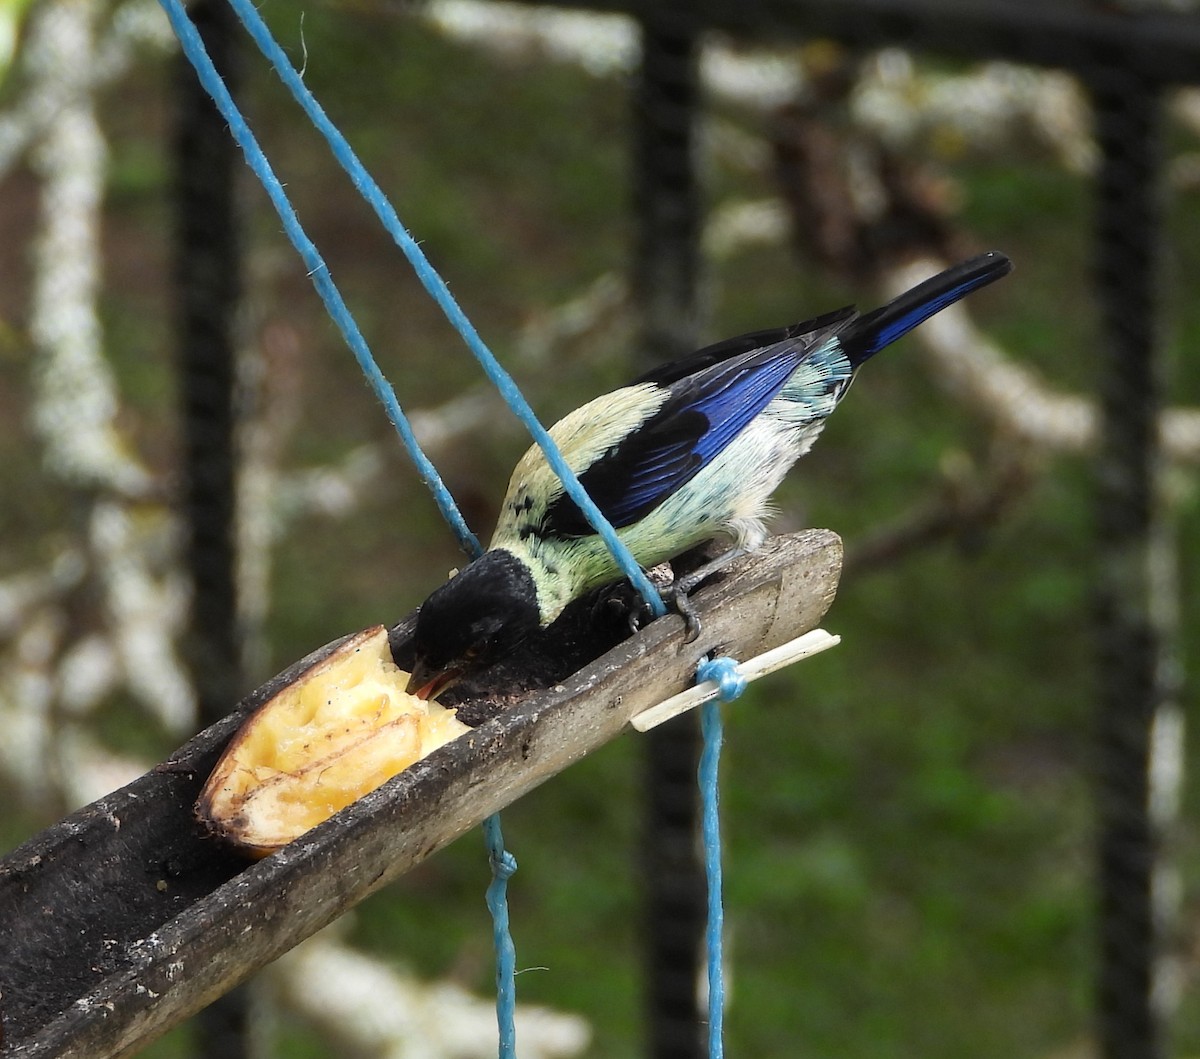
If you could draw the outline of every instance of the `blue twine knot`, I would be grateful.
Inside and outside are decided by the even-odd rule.
[[[497,879],[506,881],[516,873],[518,866],[515,856],[509,851],[505,849],[497,853],[489,852],[489,862],[493,876]]]
[[[697,666],[696,675],[698,681],[711,681],[718,684],[719,690],[718,694],[721,701],[728,702],[740,697],[746,689],[748,682],[738,669],[738,662],[730,657],[723,656],[704,660]]]
[[[507,881],[517,870],[518,865],[515,856],[505,848],[501,827],[499,814],[494,814],[485,820],[483,824],[484,834],[490,865],[494,878],[501,882]]]

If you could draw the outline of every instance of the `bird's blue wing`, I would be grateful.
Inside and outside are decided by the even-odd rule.
[[[715,349],[726,357],[668,384],[669,396],[654,414],[580,474],[580,482],[608,520],[618,529],[636,522],[685,485],[734,440],[773,399],[806,356],[854,315],[851,309],[819,319],[826,326],[746,351],[746,336],[701,351],[681,364],[696,363],[702,358],[711,358]],[[563,493],[547,509],[541,532],[566,538],[584,536],[594,532],[572,500]],[[660,379],[668,377],[670,367],[658,370]],[[779,332],[759,332],[774,338]]]

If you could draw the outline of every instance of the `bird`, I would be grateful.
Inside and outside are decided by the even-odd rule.
[[[754,549],[765,539],[770,497],[795,462],[807,453],[863,363],[937,312],[1012,271],[1010,258],[995,250],[950,267],[865,315],[850,306],[786,327],[758,331],[728,339],[646,372],[627,385],[583,404],[548,431],[587,493],[643,568],[655,566],[715,537],[731,539],[730,556]],[[572,601],[623,576],[607,547],[566,491],[536,444],[523,454],[511,477],[489,549],[429,595],[417,613],[412,643],[414,660],[407,691],[422,698],[434,698],[458,680],[492,665],[538,630],[548,627]]]

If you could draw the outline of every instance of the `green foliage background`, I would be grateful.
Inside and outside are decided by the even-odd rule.
[[[1092,959],[1089,745],[1093,691],[1088,605],[1093,570],[1089,470],[1083,459],[1050,459],[1033,489],[1005,523],[967,549],[944,545],[845,583],[825,625],[845,638],[841,648],[757,685],[730,710],[724,790],[732,990],[728,1053],[837,1059],[905,1055],[937,1059],[1067,1056],[1089,1031]],[[631,260],[629,85],[551,62],[496,58],[448,41],[392,5],[327,3],[304,8],[306,79],[383,185],[484,336],[502,358],[525,320]],[[406,614],[460,559],[285,244],[261,192],[246,179],[243,191],[261,324],[291,328],[301,352],[291,364],[304,413],[287,458],[294,466],[336,458],[361,441],[382,439],[395,454],[387,481],[349,520],[307,522],[277,554],[268,664],[255,681],[340,633]],[[522,1000],[580,1011],[594,1024],[596,1058],[640,1055],[638,857],[640,744],[630,735],[554,779],[505,814],[506,836],[522,867],[511,887]],[[978,320],[1019,360],[1059,387],[1092,389],[1097,325],[1089,284],[1091,209],[1089,184],[1035,158],[942,160],[963,191],[963,223],[979,247],[1004,249],[1018,264],[1013,277],[972,301]],[[247,110],[405,405],[438,404],[478,379],[468,356],[274,81],[247,52]],[[830,526],[851,542],[928,494],[948,453],[982,460],[989,442],[980,423],[929,378],[909,340],[871,364],[817,446],[780,492],[778,527]],[[105,103],[113,153],[105,322],[137,440],[164,472],[174,467],[175,416],[167,300],[168,68],[149,61]],[[451,975],[486,994],[492,980],[483,842],[468,837],[357,910],[350,932],[367,949],[427,977]],[[749,248],[710,274],[714,337],[791,321],[874,295],[833,282],[780,246]],[[17,413],[0,423],[0,533],[13,544],[0,572],[52,551],[71,502],[41,480]],[[1200,401],[1198,201],[1185,196],[1171,203],[1166,278],[1174,400]],[[546,422],[623,377],[633,362],[629,348],[614,348],[602,361],[571,356],[521,382]],[[484,536],[523,441],[514,430],[445,467]],[[1180,474],[1177,492],[1186,662],[1195,665],[1197,519],[1193,476]],[[1190,776],[1179,844],[1186,890],[1184,935],[1196,936],[1196,792]],[[710,197],[771,195],[771,174],[714,163]],[[170,746],[113,701],[106,729],[114,740],[147,754]],[[1200,1052],[1200,1009],[1189,979],[1177,1031],[1180,1054]],[[301,54],[299,8],[266,5],[283,44]],[[331,1056],[301,1025],[284,1027],[285,1055]],[[19,395],[26,366],[5,347],[0,352],[2,389]],[[759,135],[762,117],[726,106],[718,117]],[[3,838],[13,845],[42,822],[8,820]],[[184,1029],[146,1054],[179,1055]],[[14,319],[20,279],[2,299]]]

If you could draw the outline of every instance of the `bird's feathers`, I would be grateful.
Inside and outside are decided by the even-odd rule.
[[[615,527],[621,528],[635,522],[669,495],[686,484],[759,414],[776,395],[796,367],[804,351],[803,342],[789,341],[757,350],[736,359],[719,362],[668,387],[664,402],[634,431],[584,470],[579,480],[598,507]],[[572,500],[561,491],[546,511],[543,530],[564,538],[586,535],[594,532]]]
[[[1011,263],[1001,254],[986,254],[944,271],[863,317],[852,306],[785,328],[757,332],[722,341],[644,375],[630,385],[591,401],[556,424],[549,432],[590,497],[643,564],[652,564],[721,532],[754,541],[760,534],[768,499],[791,464],[809,449],[847,388],[858,365],[944,307],[1010,271]],[[534,568],[540,599],[570,600],[583,587],[614,575],[612,558],[535,446],[530,448],[515,469],[492,544],[526,557]]]
[[[935,275],[900,295],[884,306],[858,318],[839,335],[839,341],[854,368],[935,314],[979,288],[990,283],[1011,271],[1012,263],[1005,255],[994,252],[978,256]]]
[[[792,429],[817,423],[835,408],[858,365],[944,307],[1011,270],[1011,263],[1001,254],[986,254],[942,272],[864,317],[851,306],[784,328],[761,331],[728,339],[645,374],[628,387],[588,403],[553,429],[552,434],[594,503],[617,530],[634,524],[689,482],[724,451],[769,406],[780,423]],[[541,495],[545,505],[536,512],[514,508],[511,486],[505,514],[525,515],[526,532],[565,540],[591,535],[594,531],[578,507],[559,485],[550,482]],[[532,448],[513,477],[514,484],[524,481],[541,457]],[[817,432],[809,431],[805,451]]]
[[[649,383],[666,386],[718,363],[795,338],[834,328],[858,315],[854,307],[845,307],[799,323],[777,328],[766,329],[737,336],[714,343],[684,357],[659,365],[636,378],[630,385]]]

